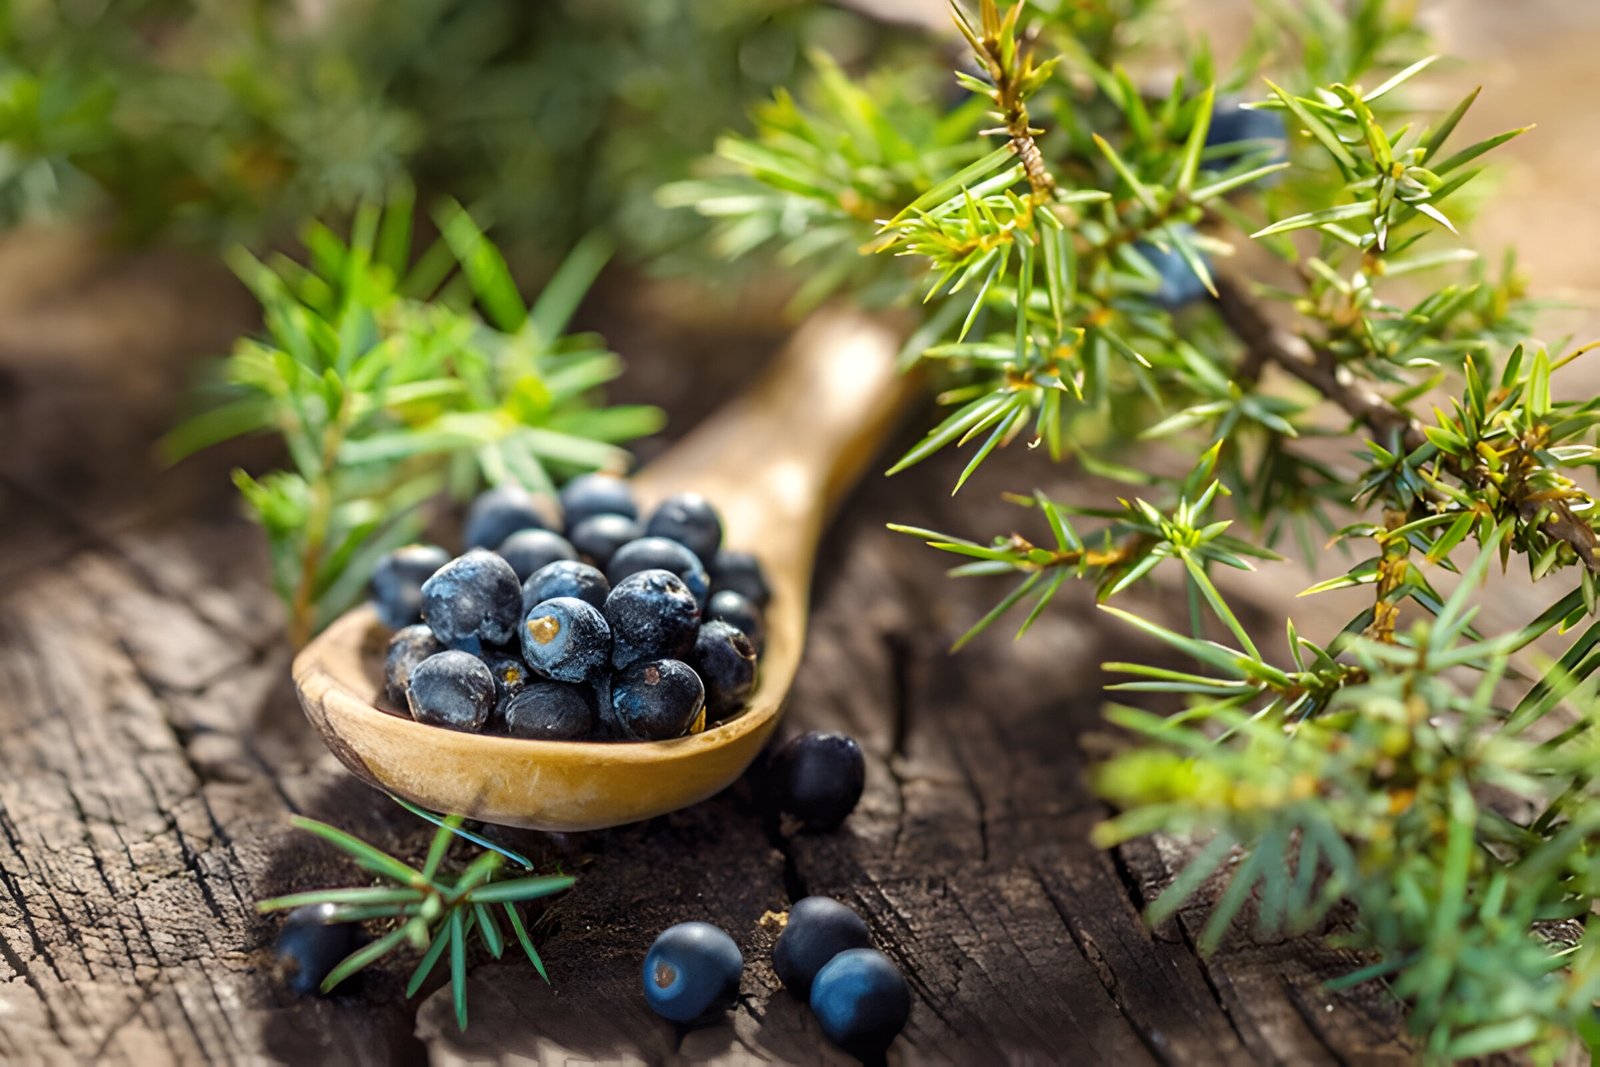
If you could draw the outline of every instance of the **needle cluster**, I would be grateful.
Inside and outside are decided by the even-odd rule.
[[[236,470],[234,481],[269,536],[275,585],[288,606],[291,638],[299,645],[360,597],[380,556],[418,538],[435,506],[450,495],[463,499],[483,482],[554,491],[553,478],[601,468],[624,469],[629,456],[616,444],[657,430],[663,418],[653,406],[604,406],[601,387],[621,372],[621,362],[594,334],[565,334],[571,314],[608,254],[595,240],[579,245],[529,309],[499,252],[463,209],[447,202],[437,214],[439,237],[414,263],[411,255],[413,207],[409,196],[396,196],[385,210],[368,204],[357,211],[348,241],[316,223],[305,229],[306,260],[235,253],[234,268],[264,306],[264,334],[241,340],[220,367],[214,404],[171,433],[166,444],[175,457],[244,434],[269,433],[282,437],[290,465],[258,477]]]
[[[336,847],[379,882],[369,886],[304,891],[258,902],[257,909],[263,913],[320,905],[332,906],[325,921],[372,924],[383,932],[338,963],[320,983],[324,994],[364,968],[408,946],[422,953],[406,987],[407,998],[417,995],[441,959],[447,958],[457,1025],[464,1030],[468,1022],[466,983],[468,953],[475,939],[497,960],[508,945],[497,913],[501,913],[523,951],[542,978],[550,980],[516,905],[565,891],[576,880],[567,875],[504,877],[507,860],[527,870],[533,866],[527,859],[461,829],[460,816],[439,819],[402,801],[403,806],[439,824],[420,869],[340,829],[297,815],[291,822]],[[459,835],[487,847],[461,869],[452,871],[446,861],[451,845]]]

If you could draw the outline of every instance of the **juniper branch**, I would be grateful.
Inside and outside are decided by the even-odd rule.
[[[1241,281],[1224,276],[1217,278],[1219,315],[1247,350],[1246,369],[1266,365],[1275,366],[1311,387],[1387,446],[1412,454],[1431,447],[1423,426],[1360,381],[1326,349],[1317,347],[1302,336],[1274,324],[1260,303],[1250,297]],[[1571,501],[1524,490],[1521,482],[1514,482],[1508,497],[1524,522],[1536,522],[1550,538],[1568,544],[1589,570],[1600,574],[1600,541],[1593,528],[1579,518]],[[1455,478],[1472,488],[1480,487],[1484,476],[1477,466],[1457,456],[1440,453],[1438,463]],[[1522,451],[1537,451],[1537,444]]]
[[[1190,672],[1148,662],[1105,665],[1134,679],[1111,688],[1183,701],[1179,716],[1113,709],[1112,720],[1142,735],[1143,745],[1106,763],[1096,784],[1121,811],[1097,833],[1104,845],[1157,830],[1213,838],[1154,913],[1169,914],[1240,846],[1200,945],[1209,950],[1250,899],[1262,928],[1308,929],[1340,898],[1355,901],[1360,922],[1353,936],[1384,957],[1350,981],[1386,978],[1408,1003],[1429,1055],[1470,1056],[1525,1046],[1544,1054],[1577,1032],[1600,1048],[1600,922],[1572,954],[1552,953],[1537,924],[1590,911],[1600,879],[1600,799],[1589,774],[1599,756],[1600,590],[1593,500],[1575,478],[1600,462],[1600,401],[1552,401],[1550,373],[1574,358],[1518,345],[1531,331],[1514,273],[1489,281],[1465,247],[1418,248],[1451,234],[1470,203],[1450,198],[1481,172],[1473,162],[1521,131],[1445,148],[1477,93],[1434,118],[1407,117],[1401,88],[1433,61],[1389,54],[1416,41],[1415,26],[1377,0],[1280,12],[1306,61],[1250,107],[1282,116],[1278,143],[1242,149],[1232,90],[1262,72],[1246,68],[1220,78],[1202,48],[1161,100],[1089,41],[1112,42],[1127,7],[1111,4],[1039,5],[1020,33],[1021,9],[983,0],[979,15],[956,17],[986,78],[957,78],[994,108],[1006,146],[932,174],[869,246],[924,268],[901,292],[930,308],[916,348],[943,373],[951,413],[893,467],[897,472],[947,447],[975,446],[957,484],[1029,424],[1054,458],[1070,449],[1086,470],[1140,486],[1116,507],[1072,507],[1035,494],[1009,500],[1039,509],[1051,537],[1001,535],[987,542],[895,526],[962,560],[953,577],[1012,575],[1015,585],[956,645],[1021,606],[1026,630],[1069,578],[1091,581],[1102,603],[1155,573],[1180,580],[1190,593],[1192,635],[1105,603],[1104,610],[1197,664]],[[1288,519],[1309,547],[1308,518],[1343,546],[1376,552],[1306,593],[1371,585],[1371,605],[1320,644],[1286,624],[1289,662],[1273,663],[1220,592],[1212,572],[1270,558]],[[1535,580],[1569,567],[1577,579],[1532,622],[1485,638],[1472,628],[1492,562],[1524,557]],[[807,163],[770,176],[754,167],[764,213],[839,218],[832,190],[879,172]],[[1224,276],[1206,302],[1223,231],[1247,234],[1296,273],[1298,288],[1282,292]],[[1313,414],[1331,406],[1349,420],[1335,433],[1367,451],[1365,471],[1336,470],[1300,453],[1295,438],[1330,432]],[[1201,454],[1187,475],[1128,469],[1120,457],[1146,439],[1170,439]],[[1580,630],[1558,662],[1534,678],[1512,669],[1509,657],[1543,635]],[[1422,271],[1450,272],[1410,307],[1398,306],[1389,278]],[[1033,45],[1060,50],[1073,75],[1024,79]],[[1511,818],[1483,801],[1491,790],[1523,797],[1549,818]],[[1529,728],[1558,706],[1578,721],[1552,739]],[[789,158],[828,161],[834,138],[812,137]],[[737,234],[757,213],[711,200]],[[857,98],[854,109],[889,130],[888,110]],[[1435,567],[1461,575],[1447,597],[1430,580]],[[1054,128],[1041,138],[1021,105],[1029,105]],[[1336,530],[1333,511],[1369,518]],[[787,144],[788,125],[772,122],[771,142]],[[1514,708],[1496,701],[1532,681]],[[1108,32],[1081,35],[1080,15]],[[1430,419],[1421,397],[1444,395]],[[1257,195],[1292,160],[1280,186]],[[863,160],[898,158],[886,145]]]
[[[1273,365],[1311,387],[1386,444],[1397,444],[1409,452],[1425,445],[1426,437],[1417,424],[1335,362],[1326,350],[1313,347],[1303,336],[1274,324],[1261,303],[1248,296],[1247,285],[1221,272],[1216,276],[1217,294],[1216,305],[1221,318],[1245,347],[1248,361],[1240,385],[1254,385],[1252,368]]]
[[[1013,151],[1021,161],[1035,199],[1044,200],[1054,195],[1055,185],[1035,138],[1045,132],[1031,125],[1026,99],[1048,73],[1048,67],[1035,67],[1032,60],[1030,39],[1017,39],[1017,23],[1025,4],[1020,0],[1002,17],[994,0],[983,0],[980,14],[981,34],[971,23],[956,1],[952,0],[952,14],[958,28],[986,67],[993,85],[992,97],[1004,126],[982,133],[1006,135]]]

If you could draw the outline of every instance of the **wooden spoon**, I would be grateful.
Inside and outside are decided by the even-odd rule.
[[[334,754],[358,777],[425,807],[489,822],[558,831],[591,830],[642,820],[700,802],[731,784],[755,758],[774,730],[801,657],[814,552],[828,516],[879,449],[910,391],[896,367],[897,336],[883,324],[855,313],[827,311],[806,323],[760,381],[636,476],[635,487],[645,506],[675,491],[692,490],[706,495],[722,512],[727,546],[752,552],[761,560],[772,588],[757,690],[743,714],[698,735],[662,742],[552,742],[479,735],[419,724],[407,715],[380,707],[386,632],[366,605],[340,617],[297,656],[291,669],[303,709]]]

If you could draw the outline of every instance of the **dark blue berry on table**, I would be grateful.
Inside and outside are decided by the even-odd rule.
[[[602,612],[591,604],[573,597],[558,597],[537,603],[524,618],[521,634],[522,657],[536,673],[551,679],[570,682],[583,682],[608,668],[612,647],[610,629]]]
[[[724,622],[739,630],[747,636],[758,653],[764,646],[764,620],[759,608],[741,594],[731,589],[725,589],[712,593],[704,612],[705,619]]]
[[[773,948],[773,967],[783,984],[790,992],[803,999],[809,996],[813,981],[820,970],[838,954],[847,950],[871,947],[869,931],[864,921],[849,907],[831,898],[811,895],[799,901],[790,909],[787,920]]]
[[[732,938],[722,930],[705,922],[688,922],[675,925],[662,932],[651,946],[645,958],[642,975],[645,1000],[657,1014],[676,1023],[687,1024],[706,1019],[733,1006],[737,998],[743,966],[742,955]]]
[[[403,547],[390,552],[382,557],[374,570],[370,585],[371,598],[378,617],[385,626],[397,630],[420,622],[422,617],[422,586],[434,572],[449,562],[450,556],[445,550],[436,546],[418,544]]]
[[[668,538],[686,546],[702,561],[712,559],[721,545],[723,532],[720,517],[707,499],[697,493],[681,493],[664,499],[650,517],[646,527],[647,536]]]
[[[575,597],[602,609],[612,586],[596,567],[574,560],[558,560],[537,570],[523,583],[522,594],[524,613],[540,602],[558,597]]]
[[[400,629],[391,637],[387,650],[385,666],[385,692],[390,702],[400,708],[407,708],[406,692],[411,673],[417,665],[445,648],[427,625],[417,624]]]
[[[863,754],[855,739],[839,733],[812,731],[793,738],[778,751],[772,765],[773,784],[779,808],[799,819],[807,829],[826,830],[836,828],[853,810],[864,788],[865,763]]]
[[[520,583],[524,582],[533,574],[548,564],[560,560],[578,560],[578,555],[572,544],[559,534],[543,529],[527,529],[513,534],[498,546],[497,553],[511,565]]]
[[[476,547],[440,568],[423,586],[423,616],[437,637],[448,647],[478,653],[486,646],[504,645],[514,640],[523,615],[521,583],[510,565],[496,553]]]
[[[1219,170],[1230,168],[1245,157],[1251,157],[1256,166],[1281,162],[1287,159],[1288,135],[1284,113],[1278,110],[1245,108],[1241,99],[1225,98],[1216,101],[1205,141],[1206,148],[1210,149],[1205,162],[1208,169]],[[1263,180],[1270,181],[1280,177],[1274,173]]]
[[[691,662],[703,682],[708,716],[714,722],[739,711],[745,704],[756,685],[757,652],[747,636],[736,628],[724,622],[712,621],[701,624],[698,632]]]
[[[322,982],[337,965],[367,941],[360,924],[331,922],[335,904],[305,905],[290,912],[277,938],[274,951],[276,971],[291,990],[302,995],[318,995]]]
[[[562,682],[534,680],[500,706],[499,714],[506,733],[515,738],[556,741],[585,739],[592,735],[596,727],[597,713],[591,692],[586,687]]]
[[[1137,242],[1132,249],[1143,258],[1159,276],[1159,286],[1149,298],[1158,306],[1167,310],[1178,310],[1208,297],[1209,293],[1204,284],[1176,249],[1169,245],[1164,249],[1152,243]],[[1193,236],[1192,228],[1181,226],[1186,236]]]
[[[762,567],[753,554],[723,548],[705,563],[713,592],[730,590],[739,594],[760,608],[765,608],[769,602],[771,593]]]
[[[598,567],[603,569],[608,566],[616,551],[622,546],[644,536],[643,527],[634,519],[617,514],[603,513],[589,517],[569,528],[568,535],[574,548]]]
[[[694,596],[680,578],[669,571],[656,569],[632,574],[615,584],[606,601],[604,613],[612,632],[612,664],[620,669],[642,659],[683,658],[691,653],[700,622],[700,611]]]
[[[412,715],[418,722],[466,731],[480,731],[487,722],[496,703],[496,681],[488,666],[475,656],[458,650],[446,650],[426,659],[412,671],[407,696]]]
[[[709,595],[709,578],[697,556],[682,543],[658,536],[648,536],[622,545],[612,557],[607,568],[607,577],[614,586],[631,575],[648,570],[665,570],[677,575],[687,587],[702,608],[706,603]]]
[[[495,681],[497,707],[518,693],[533,679],[530,670],[519,656],[505,652],[489,652],[482,657]]]
[[[836,1045],[857,1055],[879,1054],[886,1050],[903,1028],[910,1013],[910,993],[904,978],[892,962],[880,952],[869,948],[853,948],[837,954],[818,972],[811,986],[810,1005],[823,1031]]]
[[[665,740],[680,737],[703,728],[705,691],[699,675],[686,663],[672,658],[636,662],[616,674],[611,683],[611,724],[626,739],[645,741]]]
[[[519,486],[505,485],[487,490],[479,495],[469,507],[463,531],[463,540],[467,548],[495,548],[517,531],[534,528],[548,529],[555,525],[550,514],[554,508]]]
[[[569,532],[591,517],[603,514],[617,515],[629,519],[638,519],[639,511],[631,486],[624,478],[601,473],[590,473],[573,478],[560,490],[560,500],[564,515],[565,527]]]

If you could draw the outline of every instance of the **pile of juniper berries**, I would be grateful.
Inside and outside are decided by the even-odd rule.
[[[463,535],[466,552],[455,558],[436,546],[414,545],[396,550],[381,560],[370,587],[377,615],[395,632],[389,644],[385,678],[387,699],[421,722],[453,729],[547,740],[663,740],[694,733],[740,713],[755,685],[757,662],[764,638],[763,611],[771,595],[760,565],[751,555],[722,548],[722,520],[707,499],[689,492],[669,497],[644,518],[627,481],[610,475],[588,474],[569,481],[555,500],[509,485],[487,490],[469,508]]]

